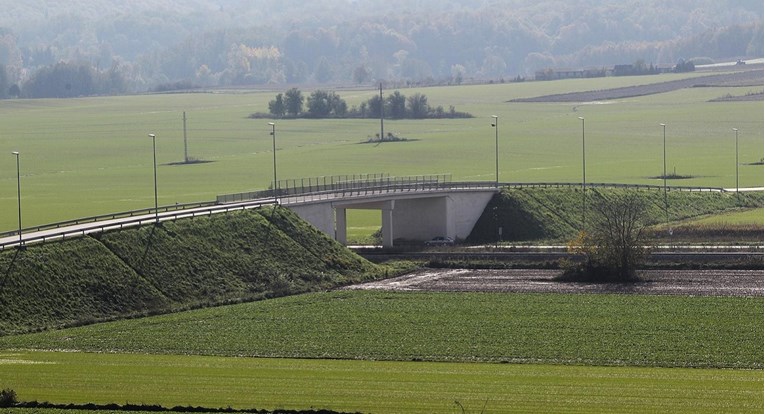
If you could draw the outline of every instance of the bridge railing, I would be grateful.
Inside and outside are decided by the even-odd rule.
[[[513,188],[582,188],[582,183],[563,182],[557,183],[510,183],[507,182],[498,184],[500,187]],[[585,189],[604,188],[619,188],[641,190],[639,189],[652,190],[664,190],[664,185],[642,184],[599,183],[586,183]],[[693,186],[667,186],[668,191],[704,192],[729,192],[725,188],[717,187]]]
[[[155,213],[154,207],[134,210],[93,216],[57,222],[35,226],[22,228],[22,233],[28,233],[67,227],[86,223],[90,223],[116,219],[146,215]],[[155,210],[159,213],[174,211],[180,211],[199,208],[215,205],[219,203],[212,201],[200,202],[169,205],[165,206],[160,206]],[[0,238],[18,235],[18,229],[6,232],[0,233]]]
[[[207,216],[218,213],[224,213],[273,204],[269,199],[247,203],[237,204],[214,204],[208,203],[195,209],[190,208],[166,211],[155,216],[153,208],[141,215],[136,214],[134,218],[125,220],[126,217],[116,217],[112,220],[84,222],[80,221],[75,227],[65,228],[48,228],[49,232],[29,237],[24,234],[22,245],[57,240],[61,240],[84,236],[88,234],[139,226],[157,221],[172,221],[182,218],[189,218]],[[14,238],[14,240],[0,241],[0,251],[10,247],[20,246],[19,240]],[[18,231],[12,233],[18,235]]]
[[[392,177],[387,174],[364,174],[362,175],[351,175],[305,178],[279,181],[279,185],[275,192],[273,189],[258,191],[223,195],[219,195],[215,200],[219,203],[238,202],[266,198],[293,198],[297,196],[319,196],[329,194],[352,194],[378,192],[390,192],[396,190],[424,190],[442,187],[451,181],[451,174],[420,175],[414,176]]]

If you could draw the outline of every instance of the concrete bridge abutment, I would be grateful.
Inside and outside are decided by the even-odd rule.
[[[393,246],[395,240],[426,240],[439,236],[447,236],[456,239],[466,239],[496,191],[492,189],[480,190],[458,190],[404,194],[399,193],[358,197],[345,199],[320,200],[286,205],[302,218],[341,243],[347,244],[347,210],[352,209],[377,210],[381,211],[382,243],[385,247]]]

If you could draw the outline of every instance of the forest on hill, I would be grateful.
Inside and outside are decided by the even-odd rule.
[[[276,84],[363,84],[382,82],[403,85],[532,79],[536,70],[554,67],[603,67],[640,61],[657,65],[675,65],[680,59],[704,62],[730,58],[763,56],[763,6],[759,0],[703,0],[667,2],[656,0],[538,0],[394,0],[383,2],[364,0],[269,1],[265,0],[169,0],[164,2],[111,0],[34,0],[6,3],[0,10],[0,97],[78,96],[179,88]]]

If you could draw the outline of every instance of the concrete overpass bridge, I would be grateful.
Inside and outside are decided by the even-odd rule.
[[[347,231],[347,211],[354,209],[380,210],[384,245],[391,246],[396,239],[426,240],[436,236],[447,236],[458,239],[467,237],[491,198],[502,187],[580,187],[582,183],[508,183],[482,182],[452,182],[449,174],[394,177],[385,174],[364,174],[279,181],[276,192],[272,189],[261,191],[218,196],[215,201],[171,205],[83,218],[25,228],[0,234],[0,250],[32,244],[83,236],[89,234],[174,220],[253,208],[279,203],[291,209],[304,219],[338,241],[345,243]],[[586,183],[587,188],[609,188],[662,189],[662,186],[597,183]],[[687,187],[671,186],[672,191],[728,192],[736,190],[710,187]],[[762,192],[762,188],[739,189],[739,191],[754,190]]]
[[[388,247],[393,246],[395,240],[426,240],[438,236],[446,236],[456,239],[464,239],[469,235],[486,206],[498,189],[495,182],[452,182],[450,176],[445,174],[401,177],[393,177],[383,174],[369,174],[371,175],[323,177],[281,182],[278,191],[272,195],[281,205],[291,209],[302,218],[341,243],[347,244],[347,211],[355,209],[380,211],[382,227],[382,245]],[[236,194],[218,197],[218,203],[233,202],[262,197],[263,192]]]
[[[380,211],[383,228],[383,244],[390,247],[396,239],[424,240],[437,236],[457,238],[467,237],[489,201],[498,190],[495,182],[452,182],[448,174],[399,177],[394,177],[384,174],[367,174],[363,175],[322,177],[280,181],[277,189],[218,196],[215,201],[174,205],[95,216],[25,228],[20,231],[0,232],[0,250],[13,247],[83,236],[89,234],[174,220],[260,207],[277,203],[291,209],[302,218],[338,241],[345,243],[347,231],[346,212],[351,209],[371,209]]]

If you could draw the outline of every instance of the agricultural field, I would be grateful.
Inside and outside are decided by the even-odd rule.
[[[125,306],[135,319],[93,322],[124,317],[105,312],[83,321],[78,309],[57,308],[55,303],[23,298],[31,313],[42,312],[38,333],[0,336],[0,388],[13,388],[21,399],[64,403],[125,403],[269,409],[327,409],[376,413],[487,412],[763,412],[763,317],[761,271],[713,273],[694,279],[706,285],[686,295],[686,273],[652,273],[650,284],[611,290],[606,286],[569,286],[569,291],[540,291],[554,276],[534,272],[503,279],[492,273],[454,278],[457,285],[499,286],[489,290],[424,287],[418,290],[333,290],[334,285],[381,278],[388,270],[345,254],[328,239],[307,239],[307,230],[286,217],[256,215],[229,222],[255,239],[264,228],[279,227],[279,244],[270,239],[257,244],[228,230],[225,236],[189,223],[168,223],[156,232],[148,227],[73,241],[72,249],[54,244],[1,255],[0,287],[9,285],[12,271],[55,273],[56,282],[19,278],[22,287],[55,300],[91,300],[88,291],[108,279],[137,281],[169,304],[157,309],[188,310],[149,317]],[[688,176],[669,185],[734,187],[736,179],[733,127],[739,129],[740,187],[763,187],[763,100],[710,102],[721,97],[761,93],[763,86],[718,86],[668,90],[658,94],[594,102],[509,102],[520,98],[617,88],[703,76],[691,74],[403,89],[403,94],[426,93],[430,104],[472,113],[475,119],[386,121],[385,128],[409,141],[360,145],[379,130],[379,120],[277,120],[276,137],[279,179],[366,173],[402,175],[450,173],[454,180],[494,180],[494,137],[499,136],[500,182],[579,182],[582,171],[582,137],[586,136],[587,181],[661,185],[663,123],[667,124],[667,172]],[[152,132],[157,135],[159,204],[214,200],[216,195],[268,188],[274,160],[268,119],[249,119],[251,113],[264,112],[277,90],[226,91],[52,100],[9,100],[0,105],[1,145],[8,153],[0,165],[0,232],[16,228],[16,160],[9,151],[19,151],[24,226],[153,206]],[[693,226],[762,226],[761,192],[748,195],[750,209],[689,223]],[[354,212],[349,215],[349,238],[366,242],[379,226],[379,213]],[[688,219],[687,210],[707,215],[706,202],[691,202],[678,192],[671,195],[676,220]],[[372,97],[374,88],[336,91],[352,106]],[[182,112],[188,117],[188,149],[195,163],[184,164]],[[270,297],[281,291],[310,293],[194,310],[188,309]],[[125,289],[114,290],[115,298],[100,296],[101,304],[123,306]],[[270,266],[267,274],[252,277],[255,259]],[[105,259],[122,263],[119,274],[102,270]],[[506,288],[519,280],[527,284],[523,291]],[[0,413],[27,414],[24,409],[0,409]],[[84,326],[56,330],[55,323]],[[499,117],[498,129],[491,128],[491,114]],[[568,229],[543,235],[563,238]],[[273,284],[252,287],[265,277]],[[212,291],[217,302],[202,302]],[[69,280],[66,290],[52,283]],[[6,289],[3,304],[15,293]],[[219,261],[201,253],[221,254]],[[299,283],[317,282],[315,290]]]
[[[707,297],[595,294],[529,294],[336,291],[41,333],[0,338],[0,378],[8,379],[23,399],[57,402],[124,402],[215,407],[302,408],[312,407],[365,412],[459,412],[455,400],[474,413],[486,403],[486,412],[577,410],[583,412],[760,412],[762,408],[762,297]],[[48,352],[52,349],[87,352]]]
[[[20,399],[54,402],[160,404],[166,407],[189,406],[273,409],[331,409],[348,412],[383,413],[462,413],[461,407],[468,413],[546,412],[627,413],[654,412],[693,413],[762,413],[762,371],[676,368],[602,367],[574,365],[397,362],[312,359],[232,358],[228,357],[64,352],[23,352],[0,352],[0,376],[14,380]],[[3,414],[85,414],[94,411],[0,409]]]
[[[661,184],[663,155],[661,122],[667,124],[667,171],[690,178],[670,181],[670,185],[735,186],[735,136],[731,128],[739,128],[740,187],[763,186],[763,102],[708,102],[725,95],[738,96],[761,91],[763,86],[728,86],[681,89],[654,95],[599,102],[569,103],[510,103],[512,99],[576,91],[589,91],[697,77],[704,73],[633,77],[403,89],[402,94],[424,93],[431,106],[451,107],[473,114],[476,118],[458,119],[385,121],[385,130],[410,139],[406,142],[360,145],[379,131],[379,120],[277,120],[277,167],[279,179],[367,173],[388,173],[399,176],[450,172],[454,180],[494,180],[494,130],[490,124],[491,115],[497,115],[501,182],[577,182],[581,180],[582,117],[586,118],[586,173],[588,182]],[[216,195],[268,188],[272,179],[273,157],[267,119],[250,119],[249,114],[266,111],[268,102],[279,91],[227,91],[70,99],[6,100],[0,108],[3,131],[0,141],[8,153],[0,167],[0,231],[16,228],[16,166],[11,151],[19,151],[24,226],[28,226],[75,218],[153,206],[153,176],[151,132],[157,135],[158,189],[160,205],[213,200]],[[341,89],[336,92],[351,105],[356,105],[377,93],[371,88],[367,90]],[[184,165],[182,112],[187,114],[188,156],[200,162]],[[358,227],[371,227],[370,221],[363,218]]]

